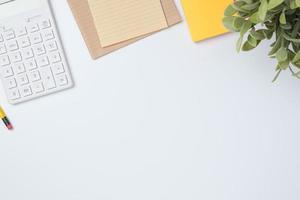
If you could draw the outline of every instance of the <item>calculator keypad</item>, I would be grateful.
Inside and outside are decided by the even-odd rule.
[[[67,66],[61,46],[56,34],[55,26],[52,22],[51,18],[42,18],[29,23],[25,22],[22,25],[2,31],[0,29],[0,71],[4,86],[6,90],[10,102],[17,103],[39,96],[41,96],[70,87],[72,84],[70,73]]]

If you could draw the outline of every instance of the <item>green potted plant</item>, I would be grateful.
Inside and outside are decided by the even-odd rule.
[[[237,51],[243,50],[244,51],[248,51],[255,48],[264,40],[273,40],[268,55],[272,58],[277,59],[278,64],[276,67],[276,75],[273,81],[277,79],[281,72],[288,69],[294,77],[300,78],[300,4],[300,0],[236,0],[226,8],[223,23],[225,27],[234,32],[239,32],[240,36],[236,44]]]

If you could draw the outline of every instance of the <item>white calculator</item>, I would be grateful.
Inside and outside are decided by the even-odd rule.
[[[50,4],[48,0],[0,0],[0,72],[3,85],[8,99],[11,104],[16,104],[66,89],[72,87],[73,83],[68,65],[51,10]]]

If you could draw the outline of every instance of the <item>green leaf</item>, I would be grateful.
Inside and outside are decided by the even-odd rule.
[[[258,32],[262,31],[262,32],[265,36],[267,39],[271,39],[273,35],[273,31],[271,30],[259,30]]]
[[[241,8],[248,11],[252,11],[255,10],[260,3],[259,1],[252,3],[252,1],[247,4],[242,5]]]
[[[224,17],[223,20],[223,25],[228,29],[235,32],[240,31],[240,30],[243,25],[245,21],[243,18],[234,16],[227,16],[229,17]]]
[[[284,2],[284,0],[270,0],[268,6],[268,10],[270,10],[278,6]]]
[[[296,1],[294,0],[290,0],[290,9],[296,9],[297,8]]]
[[[252,27],[252,21],[251,23],[248,19],[248,21],[245,21],[242,26],[240,31],[240,35],[242,36],[246,34],[245,33]]]
[[[266,37],[262,30],[255,31],[255,29],[253,29],[250,31],[250,35],[257,40],[262,40],[266,38]]]
[[[291,42],[298,43],[300,43],[300,39],[294,38],[284,32],[282,34],[285,39]]]
[[[258,45],[258,41],[253,37],[250,35],[249,35],[247,39],[248,42],[251,46],[256,47]]]
[[[287,23],[286,20],[285,10],[284,9],[280,16],[279,20],[281,24],[286,24]]]
[[[253,13],[250,17],[250,21],[255,24],[261,23],[260,22],[259,16],[258,12]]]
[[[273,55],[280,49],[281,45],[282,38],[280,35],[274,44],[271,50],[268,55],[271,55],[269,56]]]
[[[300,62],[295,62],[297,63],[292,63],[294,66],[300,69]]]
[[[268,4],[267,0],[261,0],[261,4],[258,11],[258,15],[261,22],[262,20],[262,22],[265,21],[268,9]]]
[[[289,66],[289,62],[287,61],[282,61],[284,62],[279,62],[278,64],[278,68],[284,70],[286,70]]]
[[[238,40],[236,46],[237,53],[238,52],[240,52],[242,46],[243,40],[243,36],[241,36]]]
[[[247,40],[247,43],[246,41],[242,47],[242,50],[245,51],[249,51],[255,48],[256,47],[252,46]]]
[[[224,15],[227,16],[232,16],[237,12],[233,7],[230,3],[229,7],[228,5],[224,12]]]
[[[292,63],[296,63],[300,61],[300,51],[298,51],[294,57],[292,61]]]
[[[272,81],[273,83],[276,82],[276,81],[280,75],[282,71],[283,70],[279,69],[276,74],[276,75],[273,79]]]
[[[237,31],[234,27],[234,17],[233,16],[229,16],[224,18],[223,19],[223,25],[228,29],[232,31]]]
[[[300,71],[296,73],[293,73],[293,76],[299,79],[300,79]]]
[[[276,52],[276,57],[278,61],[278,62],[282,62],[286,61],[288,57],[288,53],[286,48],[282,47]]]
[[[300,7],[300,0],[295,0],[296,7]]]
[[[240,31],[242,27],[245,22],[245,19],[244,19],[240,17],[234,17],[233,25],[236,30],[239,31]]]

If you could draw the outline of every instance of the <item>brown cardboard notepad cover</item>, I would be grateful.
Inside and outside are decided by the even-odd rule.
[[[88,48],[91,56],[94,59],[98,58],[133,43],[152,34],[149,34],[136,38],[107,47],[101,47],[100,41],[97,32],[89,6],[88,0],[68,0],[69,5],[83,37]],[[167,21],[169,27],[181,22],[182,19],[179,13],[173,0],[161,0],[163,9],[166,17]]]

